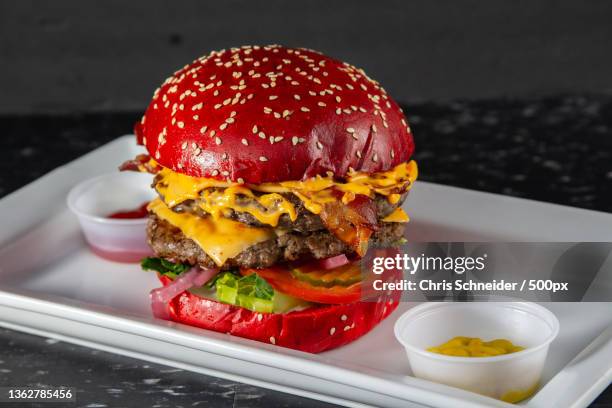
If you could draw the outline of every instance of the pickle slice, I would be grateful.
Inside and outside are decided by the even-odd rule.
[[[348,287],[361,281],[361,270],[358,263],[353,262],[333,269],[326,270],[314,265],[309,265],[301,267],[292,268],[291,271],[292,276],[297,279],[308,283],[313,286],[325,287],[342,286]]]

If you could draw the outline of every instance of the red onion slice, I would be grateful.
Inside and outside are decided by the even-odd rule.
[[[324,259],[319,261],[319,266],[324,269],[331,269],[339,267],[345,265],[349,263],[349,261],[345,254],[341,254],[336,256]]]
[[[198,267],[192,267],[189,271],[181,273],[172,283],[166,286],[155,289],[150,292],[151,305],[154,316],[158,318],[169,320],[168,303],[177,296],[186,290],[196,286],[201,286],[214,277],[219,271],[219,269],[212,269],[208,268],[202,269]]]

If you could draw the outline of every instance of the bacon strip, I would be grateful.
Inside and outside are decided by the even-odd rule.
[[[145,154],[140,154],[133,159],[126,161],[118,167],[120,171],[128,171],[147,172],[153,174],[157,174],[160,170],[158,166],[151,164],[151,159],[149,155]]]
[[[338,200],[338,201],[325,204],[320,216],[326,228],[338,238],[349,245],[360,257],[363,257],[367,251],[369,238],[373,232],[378,227],[376,213],[376,207],[373,200],[364,196],[358,196],[347,205]]]

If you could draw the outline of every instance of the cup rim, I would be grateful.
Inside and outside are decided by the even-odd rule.
[[[555,314],[548,309],[540,305],[533,302],[466,302],[462,303],[450,302],[428,302],[416,306],[403,313],[396,321],[394,327],[394,333],[397,340],[406,350],[430,359],[453,363],[478,364],[497,362],[515,359],[533,354],[549,346],[552,341],[556,338],[559,332],[559,321]],[[545,321],[551,327],[551,333],[544,341],[536,346],[527,348],[521,351],[502,355],[487,357],[469,357],[451,356],[430,352],[412,345],[407,342],[402,338],[401,333],[406,321],[417,317],[428,311],[444,307],[453,307],[475,303],[486,305],[498,305],[502,304],[506,307],[513,307],[525,312],[529,313]]]
[[[141,218],[129,219],[109,218],[91,214],[81,210],[76,206],[76,202],[87,189],[103,180],[115,177],[131,177],[135,175],[139,175],[142,173],[128,173],[114,172],[112,173],[107,173],[90,178],[84,180],[72,187],[67,196],[66,201],[68,207],[77,217],[91,221],[99,224],[120,226],[125,225],[133,226],[134,225],[145,224],[147,221],[147,217]]]

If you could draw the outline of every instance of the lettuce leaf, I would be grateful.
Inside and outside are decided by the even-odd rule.
[[[247,276],[241,277],[229,272],[224,272],[216,281],[216,294],[219,301],[242,307],[258,312],[267,313],[271,313],[273,309],[275,292],[269,283],[255,273]]]
[[[184,272],[188,270],[191,266],[187,264],[178,263],[174,263],[162,258],[152,257],[147,257],[141,260],[141,266],[143,270],[151,271],[155,271],[170,278],[171,279],[175,279],[179,274]]]

